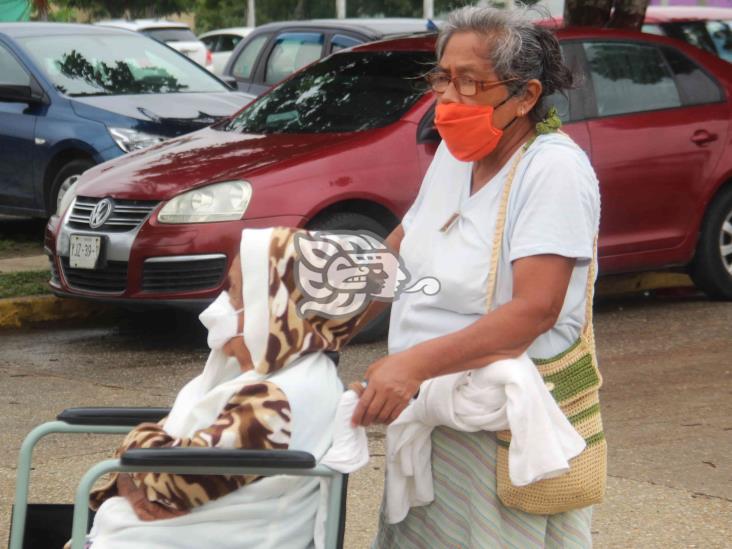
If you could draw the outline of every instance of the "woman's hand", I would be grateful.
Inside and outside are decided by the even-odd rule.
[[[365,377],[368,382],[367,387],[360,396],[359,402],[354,412],[352,422],[354,426],[360,425],[367,426],[375,422],[388,424],[395,420],[408,405],[411,399],[418,391],[423,380],[420,374],[420,365],[418,357],[408,351],[387,356],[373,363],[367,370]]]
[[[128,473],[119,473],[117,480],[117,487],[119,495],[127,499],[132,506],[135,513],[140,520],[145,521],[159,520],[172,518],[186,514],[188,511],[181,511],[168,508],[154,502],[150,502],[147,498],[143,487],[137,487]]]

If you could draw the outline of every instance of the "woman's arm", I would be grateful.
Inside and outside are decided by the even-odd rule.
[[[362,313],[349,338],[349,342],[365,326],[389,306],[390,302],[371,300],[366,308]],[[388,236],[385,241],[388,248],[398,255],[404,234],[402,225],[400,224]]]
[[[373,422],[390,423],[401,413],[424,380],[447,374],[481,367],[497,360],[516,357],[525,351],[537,337],[553,327],[561,311],[576,259],[556,255],[537,255],[516,260],[513,264],[513,295],[511,301],[496,309],[462,330],[426,341],[403,352],[388,356],[372,364],[365,375],[368,384],[353,415],[353,424],[369,425]]]

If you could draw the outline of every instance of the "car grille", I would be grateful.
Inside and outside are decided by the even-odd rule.
[[[143,222],[159,202],[149,201],[123,200],[114,200],[112,214],[104,224],[95,230],[109,232],[123,232],[135,229]],[[92,211],[101,198],[77,197],[72,211],[68,220],[68,225],[73,228],[90,230],[89,222]]]
[[[143,278],[142,287],[143,291],[158,292],[174,292],[200,290],[214,287],[221,283],[225,272],[226,264],[226,256],[216,256],[156,258],[146,260],[143,267]]]
[[[62,257],[62,267],[64,275],[69,285],[74,288],[83,290],[106,293],[120,293],[126,290],[128,265],[127,262],[113,261],[108,261],[105,267],[100,269],[86,269],[70,268],[69,257]]]

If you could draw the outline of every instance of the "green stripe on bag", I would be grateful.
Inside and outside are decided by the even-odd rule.
[[[598,402],[588,408],[568,417],[569,422],[573,425],[580,423],[580,422],[593,416],[600,413],[600,406]]]
[[[561,403],[586,391],[599,385],[600,380],[592,362],[591,354],[587,354],[560,371],[543,377],[545,382],[554,384],[551,394],[557,402]]]

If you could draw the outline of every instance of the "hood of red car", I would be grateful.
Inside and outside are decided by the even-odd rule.
[[[279,167],[300,162],[308,158],[323,157],[333,147],[339,148],[357,138],[357,134],[330,133],[316,134],[279,134],[259,135],[228,132],[207,128],[107,162],[87,171],[80,181],[77,194],[86,196],[141,200],[166,200],[186,190],[203,185],[232,179],[245,178],[262,173],[275,165]]]

